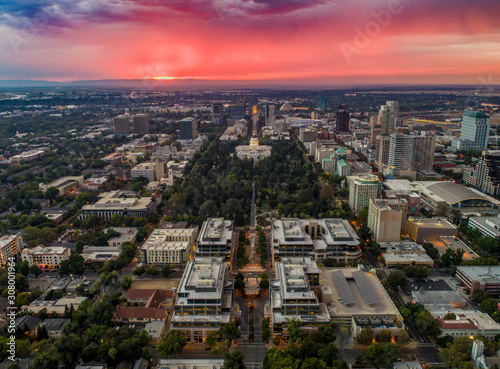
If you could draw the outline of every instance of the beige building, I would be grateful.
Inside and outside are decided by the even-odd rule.
[[[428,266],[432,268],[434,264],[433,259],[428,256],[424,248],[416,243],[412,242],[383,242],[380,246],[384,251],[382,255],[384,262],[387,267],[406,266],[414,264]]]
[[[240,145],[236,147],[236,154],[238,158],[243,159],[252,159],[256,161],[263,159],[271,155],[271,146],[265,145],[259,145],[258,138],[252,137],[250,141],[250,145]]]
[[[43,191],[47,191],[48,188],[53,187],[57,188],[61,196],[74,190],[82,186],[84,180],[84,176],[66,176],[68,177],[63,177],[50,183],[46,184],[39,184],[40,189]]]
[[[368,222],[368,226],[372,232],[373,238],[376,242],[389,241],[398,241],[400,238],[402,230],[406,220],[407,210],[407,202],[403,199],[390,200],[384,199],[370,199],[369,203]]]
[[[141,261],[145,264],[185,264],[187,261],[192,260],[195,243],[199,228],[176,228],[158,229],[154,230],[142,247],[141,250]]]
[[[103,193],[102,196],[94,205],[83,205],[79,219],[84,219],[91,215],[97,215],[109,221],[114,214],[119,214],[130,217],[148,217],[155,208],[155,203],[152,197],[130,198],[124,198],[118,193],[115,197],[115,192]]]
[[[23,248],[23,243],[21,235],[5,235],[0,238],[0,263],[3,264],[9,262],[9,258],[17,256]]]
[[[443,218],[416,218],[410,217],[407,222],[406,230],[406,234],[410,236],[411,240],[420,243],[425,241],[430,242],[434,239],[437,239],[441,236],[457,236],[457,228],[453,225]]]
[[[164,163],[159,161],[154,162],[146,162],[138,164],[131,169],[131,178],[138,178],[143,177],[149,179],[150,181],[159,180],[164,174]]]
[[[356,176],[351,176],[347,177],[349,186],[349,205],[354,212],[358,212],[359,211],[369,204],[369,199],[379,197],[381,190],[381,185],[379,180],[377,176],[373,174],[363,174]]]
[[[38,265],[42,267],[51,268],[59,266],[60,262],[64,260],[68,259],[71,253],[69,248],[65,247],[45,247],[41,245],[31,249],[24,249],[21,254],[23,262],[24,260],[28,260],[30,266],[33,265]]]

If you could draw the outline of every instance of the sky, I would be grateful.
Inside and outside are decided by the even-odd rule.
[[[201,0],[32,0],[10,1],[0,0],[0,79],[29,79],[59,81],[107,79],[164,78],[249,81],[253,80],[296,83],[339,84],[500,84],[500,0]]]

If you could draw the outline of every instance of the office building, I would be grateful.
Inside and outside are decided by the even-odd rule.
[[[376,146],[375,151],[374,162],[379,171],[383,172],[385,168],[389,165],[389,158],[391,143],[391,135],[382,134],[377,136],[375,144]]]
[[[275,105],[270,103],[267,103],[267,101],[264,107],[265,113],[265,126],[269,126],[273,127],[275,120]]]
[[[157,181],[164,176],[164,168],[165,166],[163,162],[157,161],[155,162],[144,162],[137,165],[131,169],[131,179],[138,178],[145,178],[151,181]]]
[[[179,121],[179,138],[184,140],[185,139],[192,139],[196,138],[197,126],[197,122],[195,118],[189,117],[191,118],[185,118]]]
[[[452,141],[452,147],[457,150],[480,150],[478,151],[486,150],[488,141],[489,131],[489,117],[486,113],[477,111],[467,110],[464,113],[460,134],[460,139]]]
[[[377,176],[373,174],[362,174],[357,176],[351,176],[347,177],[349,188],[349,205],[354,212],[358,212],[365,207],[369,205],[369,200],[372,198],[379,198],[381,191],[381,185],[379,180]]]
[[[138,114],[133,116],[134,133],[143,135],[144,134],[148,134],[149,132],[149,119],[147,114]]]
[[[224,105],[221,103],[213,103],[212,106],[212,123],[217,124],[215,125],[220,125],[224,124]]]
[[[473,229],[477,229],[481,232],[482,236],[491,237],[495,238],[500,237],[500,217],[469,217],[468,223],[468,227]]]
[[[3,265],[10,262],[9,258],[17,257],[23,248],[23,243],[21,235],[12,235],[8,234],[0,237],[0,263]]]
[[[335,132],[336,134],[345,133],[349,133],[350,131],[349,129],[350,115],[346,104],[341,104],[338,109],[336,115],[336,123]]]
[[[124,135],[129,134],[131,130],[130,123],[130,117],[127,115],[120,115],[118,116],[113,118],[113,122],[114,134],[117,135]]]
[[[328,108],[328,98],[326,97],[319,97],[317,101],[317,108],[326,111]]]
[[[361,264],[358,268],[320,268],[321,292],[321,302],[327,303],[327,308],[333,323],[341,327],[350,329],[353,338],[364,328],[371,328],[376,336],[382,329],[388,329],[394,337],[400,329],[404,329],[403,318],[374,272],[366,272]]]
[[[373,238],[376,242],[389,241],[398,241],[402,235],[403,226],[406,222],[406,219],[408,207],[406,200],[402,199],[393,200],[379,199],[372,199],[369,200],[368,221],[368,226],[372,232]]]
[[[470,176],[469,184],[481,191],[490,195],[496,196],[500,195],[500,150],[484,150],[479,161],[475,165],[475,167]]]
[[[299,140],[304,143],[316,141],[318,137],[318,132],[316,129],[312,128],[300,128],[299,135]]]
[[[493,297],[500,297],[500,266],[458,266],[457,268],[456,277],[470,294],[472,296],[476,290],[481,290],[486,292]]]
[[[421,132],[420,135],[415,136],[415,171],[428,170],[433,170],[434,160],[435,147],[436,143],[436,138],[433,132]]]
[[[46,184],[40,183],[39,186],[40,190],[45,191],[51,187],[55,187],[59,191],[59,195],[63,196],[64,195],[72,191],[73,191],[82,186],[84,180],[84,176],[66,176],[68,177],[63,177],[56,180],[50,183]]]
[[[101,194],[101,197],[95,204],[83,205],[79,219],[84,219],[91,215],[97,215],[108,221],[111,220],[112,215],[117,214],[129,217],[145,217],[147,218],[156,207],[156,205],[152,197],[130,198],[123,198],[119,192],[110,192]]]
[[[406,135],[395,133],[390,135],[389,164],[389,174],[395,177],[404,176],[416,177],[416,174],[414,170],[415,166],[415,136]]]
[[[387,135],[394,133],[395,124],[395,120],[399,117],[399,103],[396,101],[387,101],[386,105],[382,105],[379,110],[378,116],[377,125],[381,126],[382,134]]]
[[[179,331],[192,342],[203,342],[211,331],[218,331],[221,326],[230,322],[230,312],[233,305],[232,286],[226,283],[228,279],[228,264],[221,258],[207,258],[198,257],[187,263],[177,291],[177,297],[174,308],[174,313],[171,323],[171,329]]]
[[[434,263],[433,259],[428,256],[424,248],[416,243],[412,242],[383,242],[379,245],[383,251],[382,256],[385,265],[388,268],[400,266],[408,266],[414,264],[427,266],[431,268],[433,267]]]
[[[191,228],[167,228],[155,229],[141,248],[141,262],[145,264],[163,265],[166,264],[183,264],[192,259],[196,239],[198,232],[198,227]]]
[[[409,235],[412,240],[418,243],[428,242],[432,242],[433,239],[437,239],[441,236],[457,236],[457,228],[453,225],[443,218],[419,218],[409,217],[407,221],[406,234]]]
[[[231,104],[229,107],[228,114],[228,119],[240,120],[246,118],[246,114],[247,104],[246,99],[240,98],[239,97],[237,101],[235,104]]]
[[[10,164],[13,165],[18,165],[24,162],[30,162],[35,161],[41,158],[45,155],[45,151],[41,150],[29,150],[17,155],[10,157]]]
[[[437,314],[440,313],[431,311],[431,314],[438,319],[441,330],[440,337],[448,336],[453,338],[462,337],[473,337],[480,335],[490,340],[495,341],[496,336],[500,334],[500,324],[494,321],[488,314],[477,311],[465,310],[453,310],[456,316],[455,319],[444,319],[444,314]]]
[[[258,161],[270,156],[271,155],[272,147],[268,145],[259,145],[259,139],[256,137],[251,137],[249,145],[240,145],[235,148],[236,154],[239,159],[251,159],[255,161]]]
[[[221,257],[229,258],[234,244],[233,235],[234,232],[233,227],[233,221],[222,218],[208,218],[203,224],[198,237],[196,248],[196,256]]]
[[[283,218],[279,220],[272,220],[271,225],[271,243],[273,260],[278,261],[286,257],[309,257],[316,261],[320,261],[326,258],[331,258],[340,263],[348,264],[360,258],[362,253],[359,244],[359,238],[349,222],[346,220],[334,218],[314,219]]]
[[[68,259],[71,253],[69,248],[65,247],[45,247],[40,245],[36,247],[29,249],[24,249],[21,254],[22,260],[27,260],[30,266],[34,265],[38,265],[44,268],[53,268],[59,266],[60,262],[64,260]]]
[[[271,321],[272,332],[274,336],[287,337],[288,333],[287,325],[289,320],[297,320],[301,321],[302,325],[301,329],[311,332],[321,326],[328,324],[330,320],[330,316],[327,310],[326,304],[319,301],[315,290],[319,292],[320,287],[319,282],[319,271],[315,262],[309,258],[284,258],[276,264],[276,277],[277,283],[273,283],[270,288],[270,307],[272,312]]]

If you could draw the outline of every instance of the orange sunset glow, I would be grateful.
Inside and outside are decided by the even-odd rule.
[[[323,83],[457,83],[477,84],[480,79],[500,83],[500,28],[497,17],[500,12],[500,2],[493,0],[466,1],[462,0],[389,0],[342,0],[338,1],[320,0],[239,0],[133,1],[119,0],[111,2],[102,0],[68,2],[60,0],[35,1],[35,0],[9,2],[0,6],[1,33],[0,79],[24,78],[63,81],[94,79],[145,79],[166,80],[185,79],[253,81],[281,81]]]

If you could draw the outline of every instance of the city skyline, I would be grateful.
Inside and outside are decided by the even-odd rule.
[[[2,50],[6,50],[0,58],[0,79],[25,79],[59,81],[114,79],[160,79],[163,86],[175,79],[253,82],[327,84],[455,84],[492,85],[500,82],[498,43],[500,30],[494,16],[500,12],[500,4],[490,0],[472,2],[468,1],[350,1],[306,0],[288,1],[239,0],[177,1],[158,2],[154,1],[78,1],[46,0],[0,3],[0,43]]]

